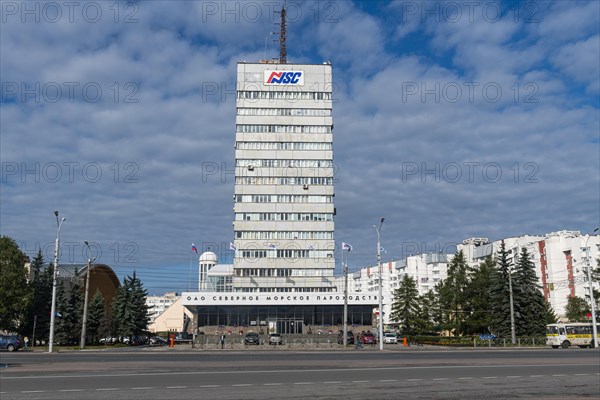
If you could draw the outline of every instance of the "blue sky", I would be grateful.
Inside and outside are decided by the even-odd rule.
[[[301,63],[332,61],[336,88],[334,110],[334,151],[336,167],[336,242],[352,243],[351,271],[375,262],[376,236],[371,226],[385,216],[382,234],[387,260],[419,251],[452,250],[456,243],[473,236],[495,239],[522,234],[540,234],[563,229],[589,231],[600,223],[600,20],[599,2],[391,2],[288,2],[288,60]],[[84,262],[83,240],[90,241],[99,260],[112,266],[120,277],[136,270],[151,293],[188,290],[191,243],[229,258],[228,244],[232,237],[232,208],[235,123],[235,63],[263,59],[266,37],[268,58],[279,54],[270,32],[279,30],[270,11],[282,2],[229,2],[153,1],[134,3],[92,2],[60,3],[3,1],[0,31],[2,189],[0,193],[0,234],[12,236],[30,256],[40,247],[50,260],[55,233],[54,208],[68,218],[61,232],[63,262]]]

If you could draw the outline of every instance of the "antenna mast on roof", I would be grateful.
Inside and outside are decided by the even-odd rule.
[[[281,16],[280,29],[280,35],[279,39],[280,47],[280,52],[279,63],[284,64],[288,63],[287,62],[286,36],[286,5],[284,1],[282,8],[280,12]]]

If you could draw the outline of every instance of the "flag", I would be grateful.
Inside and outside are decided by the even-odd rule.
[[[198,253],[197,247],[196,247],[194,243],[192,243],[192,248],[190,249],[196,253]]]
[[[277,247],[273,244],[271,242],[268,246],[269,249],[271,250],[275,250],[276,248]]]
[[[342,250],[345,250],[352,251],[352,246],[350,244],[343,242],[342,243]]]
[[[381,252],[386,253],[387,253],[383,246],[380,247]]]
[[[313,250],[314,250],[314,246],[312,245],[308,245],[308,249]]]
[[[229,250],[236,251],[236,247],[234,243],[232,242],[230,242],[229,248],[231,249]]]

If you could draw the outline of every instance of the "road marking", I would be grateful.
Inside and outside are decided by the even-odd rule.
[[[482,377],[482,379],[496,379],[499,377],[493,376],[486,376]]]
[[[59,390],[59,392],[79,392],[85,390],[83,389],[62,389],[64,390]]]
[[[474,378],[470,377],[461,377],[457,379],[461,380],[471,380]]]
[[[22,391],[19,393],[44,393],[44,391],[39,390],[36,390],[32,391]]]
[[[242,387],[253,386],[253,384],[233,384],[232,387]]]
[[[544,375],[530,375],[529,377],[537,378],[546,376]]]
[[[199,387],[204,388],[213,388],[221,386],[219,385],[202,385]]]
[[[386,380],[380,380],[380,382],[396,382],[399,380],[395,379],[390,379]]]
[[[523,376],[521,376],[507,376],[507,378],[519,378]]]
[[[120,389],[118,388],[100,388],[95,390],[99,391],[115,391]]]
[[[555,374],[551,376],[556,377],[567,376],[565,374]]]
[[[293,384],[297,385],[303,385],[314,384],[314,382],[297,382]]]
[[[368,380],[353,380],[352,383],[367,383],[371,381]]]
[[[441,381],[448,380],[448,378],[433,378],[434,381]]]
[[[262,385],[266,386],[276,386],[283,385],[283,383],[266,383]]]
[[[150,390],[155,388],[153,387],[135,387],[130,389],[134,390]]]
[[[166,389],[184,389],[188,387],[186,386],[168,386],[170,387],[166,387]]]
[[[414,378],[410,379],[407,379],[407,381],[421,381],[424,379],[418,378]]]
[[[587,373],[580,373],[576,374],[573,375],[577,376],[586,376],[590,374]]]
[[[326,384],[339,384],[343,382],[340,381],[327,381],[322,383]]]

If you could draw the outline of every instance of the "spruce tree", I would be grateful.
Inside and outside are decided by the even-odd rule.
[[[27,281],[27,271],[25,267],[25,256],[21,251],[16,243],[12,238],[5,236],[0,236],[0,330],[6,330],[10,332],[19,332],[24,325],[24,321],[27,319],[29,307],[32,300],[33,294],[32,290]]]
[[[416,312],[416,319],[415,334],[432,334],[435,332],[436,318],[436,304],[437,302],[436,295],[433,290],[430,290],[418,298],[418,308]]]
[[[455,337],[463,334],[465,326],[465,315],[468,311],[467,295],[468,277],[467,273],[468,267],[462,250],[455,254],[448,268],[448,275],[441,288],[440,297],[441,304],[447,311],[449,319],[447,328],[454,332]]]
[[[98,337],[101,325],[105,312],[105,303],[104,298],[99,290],[97,290],[93,297],[89,306],[86,333],[87,338],[89,338],[89,342],[95,343],[100,339]]]
[[[148,325],[150,319],[148,313],[148,307],[146,303],[147,294],[147,290],[143,288],[142,282],[137,276],[135,270],[130,282],[131,294],[131,298],[130,302],[132,310],[131,314],[132,316],[132,334],[136,336],[141,334],[147,331]]]
[[[524,246],[519,255],[513,278],[513,295],[515,307],[515,321],[517,336],[540,336],[545,334],[546,325],[546,321],[543,317],[546,309],[546,301],[542,293],[538,284],[538,278],[535,272],[535,266],[526,248]]]
[[[417,318],[417,312],[419,308],[418,297],[418,291],[414,279],[408,275],[404,275],[399,287],[395,290],[391,313],[391,319],[399,323],[403,334],[406,335],[410,335],[414,333],[414,329],[418,325]]]
[[[33,339],[47,339],[49,330],[52,283],[52,270],[45,267],[43,255],[40,248],[31,263],[31,277],[30,286],[32,293],[32,301],[28,309],[27,316],[21,331],[22,336],[29,336]]]
[[[469,306],[469,315],[466,319],[466,332],[470,334],[477,334],[488,333],[491,322],[491,295],[490,291],[492,283],[492,277],[495,267],[495,263],[492,257],[488,256],[477,268],[470,270],[470,278],[467,290],[467,295]]]
[[[495,255],[495,267],[491,276],[490,296],[491,304],[490,308],[492,312],[490,322],[492,333],[499,337],[511,337],[510,310],[509,277],[510,263],[504,241],[501,241],[500,251]]]

